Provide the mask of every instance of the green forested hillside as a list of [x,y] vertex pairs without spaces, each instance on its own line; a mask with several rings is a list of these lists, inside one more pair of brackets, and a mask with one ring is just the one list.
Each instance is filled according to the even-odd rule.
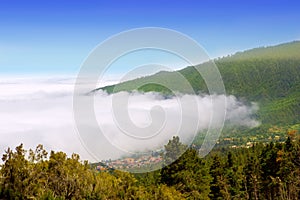
[[183,153],[183,145],[176,136],[165,145],[166,152],[161,155],[165,163],[177,155],[181,155],[176,161],[169,165],[165,165],[161,170],[137,174],[118,171],[97,171],[85,162],[81,162],[78,155],[74,154],[69,158],[64,152],[51,152],[49,157],[41,144],[35,151],[29,149],[29,157],[21,144],[15,151],[7,149],[2,158],[3,164],[0,169],[0,199],[100,199],[155,199],[159,200],[164,199],[168,200],[195,199],[211,200],[224,199],[270,199],[279,200],[286,199],[295,200],[300,198],[300,143],[299,138],[294,132],[290,132],[288,139],[283,143],[270,143],[266,145],[257,144],[249,148],[214,150],[204,158],[199,157],[196,149],[190,147]]
[[[258,102],[260,109],[258,115],[259,120],[266,124],[292,124],[300,122],[300,42],[297,41],[270,47],[263,47],[237,53],[231,56],[220,58],[214,60],[221,73],[223,79],[227,94],[236,96],[249,102],[253,101]],[[137,90],[145,92],[154,91],[168,94],[171,92],[164,86],[171,85],[179,92],[185,93],[190,92],[185,85],[178,77],[178,72],[184,76],[189,82],[196,93],[207,93],[207,88],[201,76],[195,68],[200,68],[208,63],[204,63],[194,67],[190,66],[176,72],[160,72],[151,76],[141,78],[121,83],[115,86],[109,86],[98,89],[103,89],[110,93],[112,92]],[[150,82],[159,83],[161,84],[145,84]]]

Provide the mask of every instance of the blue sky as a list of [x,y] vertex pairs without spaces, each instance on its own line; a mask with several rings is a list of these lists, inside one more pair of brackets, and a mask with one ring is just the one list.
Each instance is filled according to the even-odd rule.
[[300,3],[296,1],[276,0],[244,1],[232,0],[228,1],[204,0],[194,0],[178,1],[172,0],[143,1],[139,0],[85,1],[63,1],[59,0],[37,1],[28,0],[24,1],[6,0],[0,0],[0,74],[45,74],[50,73],[57,74],[76,73],[84,60],[95,46],[110,36],[129,29],[143,27],[161,27],[173,29],[188,35],[193,38],[204,47],[211,57],[223,56],[238,51],[260,46],[271,45],[300,39]]

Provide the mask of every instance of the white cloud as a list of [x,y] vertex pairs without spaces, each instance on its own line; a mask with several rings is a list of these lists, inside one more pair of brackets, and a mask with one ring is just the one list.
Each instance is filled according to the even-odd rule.
[[[114,95],[110,95],[100,91],[95,96],[95,113],[97,118],[98,124],[90,124],[89,119],[82,119],[83,123],[86,123],[87,131],[99,125],[104,135],[93,137],[80,133],[84,143],[88,140],[97,147],[88,149],[93,153],[98,154],[94,151],[103,151],[96,158],[105,159],[109,157],[114,158],[123,154],[127,151],[141,151],[162,148],[165,143],[175,134],[179,135],[182,140],[189,141],[193,137],[194,129],[201,130],[208,127],[212,113],[211,96],[201,96],[183,95],[177,98],[165,98],[155,93],[145,93],[147,94],[121,92]],[[44,78],[2,79],[0,82],[0,151],[1,155],[7,147],[14,147],[23,142],[26,148],[35,148],[36,145],[41,143],[48,149],[61,150],[70,154],[74,152],[79,153],[83,159],[93,160],[92,156],[86,151],[76,131],[76,126],[73,117],[73,107],[72,103],[74,78]],[[257,105],[247,106],[238,101],[234,96],[227,96],[227,121],[237,125],[256,126],[258,123],[249,116],[257,110]],[[213,96],[216,103],[223,100],[225,96]],[[119,103],[125,101],[129,100],[125,107],[118,107]],[[111,148],[107,141],[112,143],[119,148]],[[135,136],[131,138],[123,132],[127,130],[128,134]],[[128,108],[129,118],[123,111]],[[134,138],[134,137],[141,137],[148,138],[143,140]],[[112,104],[117,115],[114,116]],[[130,119],[132,123],[128,123],[127,119]],[[160,122],[164,122],[162,128]],[[158,134],[153,136],[154,132]]]

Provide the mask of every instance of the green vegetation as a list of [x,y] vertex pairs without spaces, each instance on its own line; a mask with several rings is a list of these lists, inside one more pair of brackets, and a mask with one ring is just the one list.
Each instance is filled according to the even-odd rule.
[[22,145],[18,146],[15,151],[8,149],[2,157],[3,163],[0,172],[0,199],[7,199],[171,199],[272,199],[276,200],[287,199],[295,200],[300,198],[300,139],[296,131],[289,131],[287,140],[282,143],[255,144],[250,148],[228,149],[215,150],[204,158],[199,158],[196,148],[189,148],[183,153],[182,149],[186,147],[179,142],[179,137],[174,137],[165,147],[165,152],[162,156],[166,162],[181,155],[176,161],[159,170],[147,173],[133,174],[114,170],[98,172],[85,162],[81,162],[78,155],[74,154],[69,158],[62,152],[50,152],[50,157],[40,144],[35,151],[30,150],[26,153]]
[[[271,125],[273,126],[262,124],[264,125],[250,129],[246,127],[225,127],[214,148],[248,148],[252,146],[257,143],[263,144],[267,144],[271,142],[277,143],[278,142],[284,142],[288,137],[287,133],[294,132],[300,132],[300,124],[288,125],[283,126],[275,125]],[[204,140],[207,131],[201,131],[194,139],[193,143],[196,147],[200,147]]]
[[[293,42],[271,47],[264,47],[237,53],[233,55],[214,60],[222,76],[227,94],[234,95],[247,102],[257,101],[260,108],[257,117],[263,124],[278,125],[295,124],[300,122],[300,41]],[[185,93],[207,93],[206,84],[196,69],[211,64],[207,62],[194,67],[190,66],[176,72],[160,72],[151,76],[144,77],[114,85],[101,88],[109,93],[121,91],[129,91],[136,90],[144,92],[154,91],[169,95],[172,95],[171,91]]]

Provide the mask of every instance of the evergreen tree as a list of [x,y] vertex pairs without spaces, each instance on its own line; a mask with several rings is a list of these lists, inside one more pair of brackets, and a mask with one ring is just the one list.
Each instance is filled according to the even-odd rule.
[[[189,149],[181,155],[176,161],[169,165],[164,167],[161,171],[161,182],[169,186],[173,186],[184,195],[185,198],[192,199],[209,199],[209,194],[210,190],[209,185],[211,178],[209,174],[209,169],[204,160],[199,158],[197,151],[194,149]],[[180,149],[173,144],[176,144],[182,146],[175,137],[175,143],[172,142],[167,145],[172,144],[171,147],[173,148],[165,148],[168,149]]]

